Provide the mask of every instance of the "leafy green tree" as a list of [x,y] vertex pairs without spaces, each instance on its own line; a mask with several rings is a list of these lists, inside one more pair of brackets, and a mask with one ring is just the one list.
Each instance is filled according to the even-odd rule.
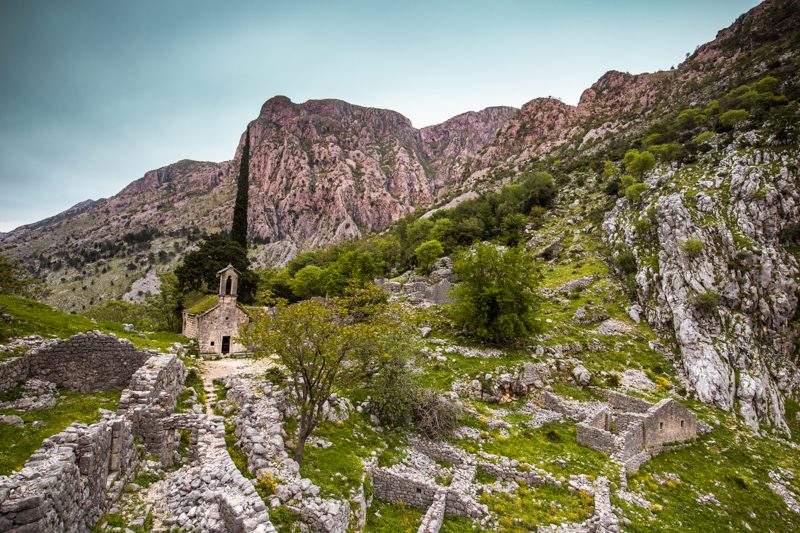
[[539,330],[535,315],[541,300],[535,291],[541,277],[531,254],[518,247],[504,248],[485,243],[478,243],[470,250],[465,251],[454,263],[453,270],[459,282],[453,292],[455,302],[451,308],[452,317],[458,326],[480,339],[497,343],[527,338]]
[[367,297],[367,311],[357,309],[356,313],[342,301],[305,300],[294,304],[279,306],[273,313],[261,312],[244,328],[242,339],[248,346],[253,346],[256,357],[277,356],[291,378],[289,383],[291,394],[287,397],[298,406],[298,427],[294,458],[302,465],[305,443],[314,430],[323,419],[323,408],[334,393],[340,394],[349,389],[367,383],[387,365],[408,343],[409,334],[401,309],[392,305],[373,306]]
[[258,278],[256,274],[249,270],[249,260],[245,249],[239,243],[217,234],[213,234],[206,237],[197,250],[187,253],[175,271],[181,292],[185,294],[194,290],[216,293],[219,281],[217,273],[229,264],[233,265],[240,273],[238,288],[238,298],[245,303],[253,302],[256,293]]
[[292,280],[287,268],[266,268],[256,272],[259,278],[257,299],[257,303],[264,305],[273,305],[275,299],[282,299],[288,301],[294,301],[297,299],[292,289],[291,281]]
[[655,158],[653,154],[647,150],[641,151],[634,149],[632,149],[627,151],[623,159],[625,165],[628,172],[638,178],[640,178],[647,172],[653,168],[655,164]]
[[450,218],[443,217],[436,220],[429,234],[431,238],[440,242],[446,248],[452,248],[455,244],[456,225]]
[[181,323],[181,311],[184,303],[182,290],[181,292],[177,276],[171,272],[163,272],[158,275],[160,283],[159,293],[149,295],[146,299],[146,303],[152,316],[156,321],[160,329],[164,329],[168,331],[180,331]]
[[418,268],[421,273],[429,273],[434,263],[445,254],[441,243],[437,240],[429,240],[419,245],[415,250],[414,254]]
[[[520,244],[524,238],[527,224],[527,219],[522,213],[514,213],[503,218],[501,225],[501,235],[504,242],[510,246],[516,246]],[[535,208],[540,206],[533,206]]]
[[231,232],[231,239],[240,244],[243,248],[247,249],[247,238],[249,178],[250,141],[249,124],[245,133],[245,139],[241,155],[240,166],[237,182],[237,193],[234,208]]
[[299,270],[291,280],[291,288],[293,292],[298,298],[305,299],[311,298],[315,296],[324,296],[323,278],[325,271],[321,268],[315,265],[307,265]]

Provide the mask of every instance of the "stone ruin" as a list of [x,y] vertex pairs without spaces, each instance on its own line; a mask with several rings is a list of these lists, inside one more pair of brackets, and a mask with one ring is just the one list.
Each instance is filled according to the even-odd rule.
[[[585,491],[594,497],[595,507],[593,515],[583,523],[562,525],[559,530],[565,532],[582,532],[615,533],[619,531],[619,522],[612,509],[607,479],[602,477],[592,482],[585,476],[572,476],[568,478],[559,478],[533,465],[482,452],[472,454],[448,444],[412,437],[407,456],[403,461],[390,467],[371,467],[371,474],[376,498],[395,503],[400,502],[426,511],[417,533],[435,533],[439,531],[447,514],[469,517],[478,522],[481,527],[492,528],[493,520],[486,505],[477,502],[479,486],[475,479],[478,468],[499,480],[532,485],[544,485],[567,486],[571,489]],[[437,482],[435,473],[442,468],[434,461],[442,461],[453,465],[452,479],[446,486]]]
[[134,438],[143,440],[149,453],[162,454],[167,435],[157,436],[139,422],[143,419],[156,421],[171,414],[185,377],[185,366],[176,356],[136,350],[130,342],[97,332],[90,332],[52,343],[25,356],[9,359],[0,363],[0,391],[9,390],[30,377],[45,378],[72,390],[89,391],[131,387],[123,391],[118,413],[103,410],[100,422],[90,425],[74,423],[60,433],[45,440],[20,470],[9,476],[0,476],[0,531],[17,532],[84,532],[90,530],[100,517],[117,499],[125,486],[134,476],[138,460]]
[[688,409],[673,399],[663,399],[655,404],[612,391],[596,389],[609,402],[593,412],[582,421],[577,423],[577,442],[608,454],[624,465],[627,471],[637,471],[639,466],[655,455],[696,438],[698,431],[696,416]]
[[407,299],[411,304],[428,305],[439,305],[452,303],[450,292],[454,285],[454,276],[452,272],[452,261],[447,257],[443,257],[434,264],[432,272],[426,276],[411,274],[404,283],[383,279],[376,279],[375,283],[386,290],[394,296],[401,296]]

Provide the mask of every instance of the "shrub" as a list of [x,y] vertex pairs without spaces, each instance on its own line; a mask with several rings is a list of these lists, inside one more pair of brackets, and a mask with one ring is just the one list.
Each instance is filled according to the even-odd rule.
[[422,434],[431,439],[438,439],[448,435],[457,428],[462,417],[462,412],[460,406],[441,395],[438,391],[431,389],[421,389],[415,402],[413,417],[415,426]]
[[716,310],[720,303],[720,297],[718,293],[712,290],[711,290],[695,294],[692,302],[697,310],[703,313],[710,313]]
[[430,240],[421,244],[416,248],[414,253],[419,271],[425,274],[429,273],[435,262],[444,255],[444,250],[442,244],[437,240]]
[[722,128],[727,130],[732,129],[745,121],[749,118],[749,112],[743,109],[732,109],[722,114],[719,118],[719,124]]
[[691,238],[680,244],[680,248],[685,254],[691,258],[695,258],[702,254],[704,247],[704,243],[702,240]]
[[519,248],[504,248],[485,243],[479,243],[459,257],[452,268],[459,282],[453,292],[455,302],[451,308],[451,314],[457,325],[479,339],[495,342],[512,341],[526,338],[539,330],[535,315],[540,303],[540,297],[534,291],[540,280],[540,274],[534,263],[532,254]]
[[655,164],[655,158],[653,154],[647,150],[641,151],[634,149],[632,149],[627,151],[623,159],[627,171],[635,176],[640,178],[647,172],[653,168]]
[[632,252],[627,250],[619,253],[616,258],[616,265],[620,272],[626,275],[634,274],[637,270],[635,257]]
[[635,183],[627,188],[625,191],[625,195],[628,201],[632,204],[636,204],[640,203],[642,195],[647,188],[647,186],[643,183]]

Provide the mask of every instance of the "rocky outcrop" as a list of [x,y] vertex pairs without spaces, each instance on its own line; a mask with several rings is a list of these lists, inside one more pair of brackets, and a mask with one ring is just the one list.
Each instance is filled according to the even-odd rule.
[[797,387],[800,377],[793,361],[794,335],[790,324],[798,307],[800,264],[786,248],[780,235],[800,218],[800,197],[797,172],[793,164],[797,152],[765,148],[744,148],[757,140],[751,133],[728,147],[721,161],[701,164],[698,169],[660,170],[649,178],[644,208],[633,208],[622,199],[607,216],[603,226],[609,244],[618,249],[630,248],[636,256],[637,270],[635,277],[638,296],[648,322],[674,334],[691,389],[700,400],[727,410],[736,408],[751,428],[764,421],[785,428],[783,396]]

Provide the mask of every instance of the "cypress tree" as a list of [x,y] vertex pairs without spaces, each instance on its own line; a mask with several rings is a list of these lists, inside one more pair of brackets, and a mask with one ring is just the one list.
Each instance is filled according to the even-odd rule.
[[243,248],[247,249],[247,227],[248,205],[249,173],[250,140],[249,133],[249,124],[246,132],[244,145],[242,151],[240,166],[237,182],[237,192],[233,215],[231,234],[231,239],[241,244]]

